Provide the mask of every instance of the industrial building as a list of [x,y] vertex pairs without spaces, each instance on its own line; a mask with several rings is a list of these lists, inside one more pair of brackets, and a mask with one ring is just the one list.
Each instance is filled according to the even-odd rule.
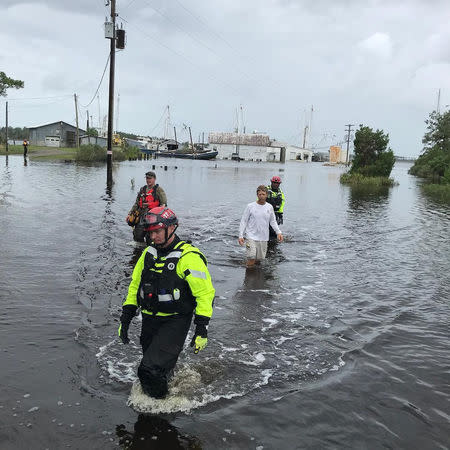
[[284,162],[287,160],[294,160],[307,161],[311,162],[313,153],[311,150],[305,149],[281,142],[273,140],[266,134],[258,133],[247,134],[239,133],[213,132],[209,134],[208,142],[211,148],[218,151],[217,159],[247,160],[245,161],[263,161]]
[[[39,146],[58,147],[77,147],[77,128],[74,126],[63,121],[59,121],[34,127],[29,127],[29,141],[31,145]],[[85,134],[85,130],[78,128],[78,136]]]

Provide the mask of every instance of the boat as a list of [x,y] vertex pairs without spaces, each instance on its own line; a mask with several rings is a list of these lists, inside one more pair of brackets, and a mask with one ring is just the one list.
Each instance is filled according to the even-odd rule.
[[157,151],[155,154],[156,157],[183,158],[181,159],[193,159],[208,160],[215,159],[218,154],[218,150],[209,150],[207,151],[185,152],[174,151],[176,152],[166,151]]

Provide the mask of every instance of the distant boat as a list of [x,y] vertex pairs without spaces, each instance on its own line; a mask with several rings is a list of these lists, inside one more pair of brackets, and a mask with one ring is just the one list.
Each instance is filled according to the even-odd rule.
[[174,151],[176,152],[164,151],[162,152],[158,151],[154,154],[158,157],[180,158],[185,159],[193,159],[208,160],[215,159],[219,152],[215,150],[209,151],[203,151],[191,152],[185,153],[187,152]]

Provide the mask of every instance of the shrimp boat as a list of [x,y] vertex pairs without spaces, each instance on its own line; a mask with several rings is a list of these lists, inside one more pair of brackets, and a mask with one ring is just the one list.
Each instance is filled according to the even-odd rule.
[[215,159],[218,154],[218,150],[200,150],[198,151],[189,152],[175,151],[157,151],[155,154],[156,157],[181,158],[184,159],[191,159],[208,160]]

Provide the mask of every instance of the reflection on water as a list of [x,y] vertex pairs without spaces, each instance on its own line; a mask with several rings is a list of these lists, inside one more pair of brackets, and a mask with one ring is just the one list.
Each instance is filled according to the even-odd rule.
[[118,438],[118,443],[123,449],[138,450],[144,450],[153,449],[158,450],[163,449],[172,450],[183,449],[200,450],[203,448],[199,439],[182,433],[178,429],[163,418],[153,415],[139,414],[138,418],[132,431],[128,431],[125,425],[116,425],[116,434]]
[[386,205],[388,202],[390,193],[393,188],[386,186],[370,186],[350,185],[349,188],[350,195],[349,204],[349,208],[356,210],[363,209],[367,209],[373,206],[378,205]]

